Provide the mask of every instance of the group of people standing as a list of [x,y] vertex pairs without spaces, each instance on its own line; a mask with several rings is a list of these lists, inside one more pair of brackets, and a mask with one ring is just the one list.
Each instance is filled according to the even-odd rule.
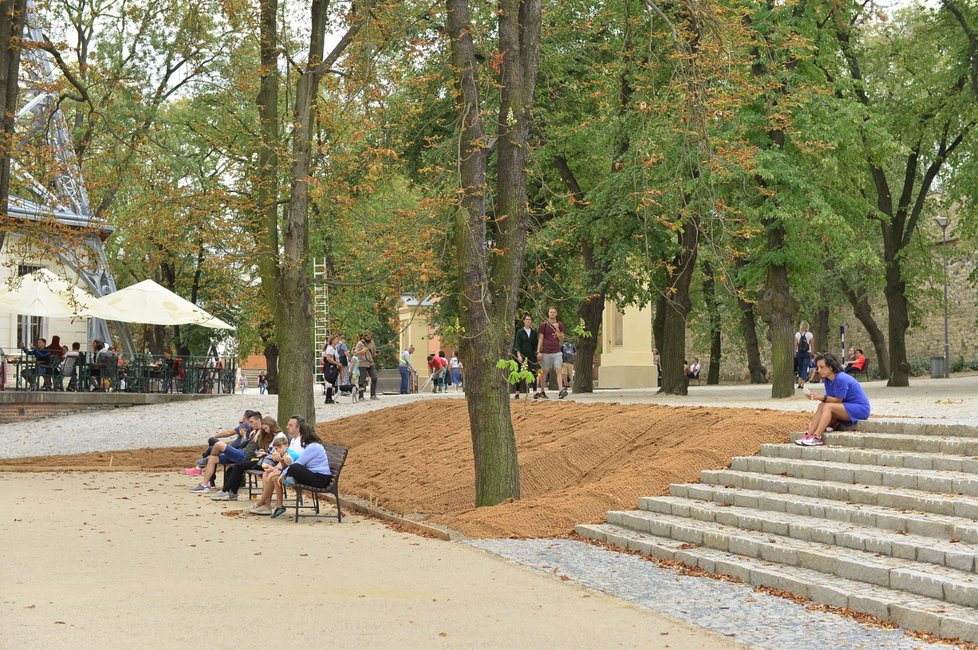
[[377,348],[370,330],[362,333],[351,351],[345,335],[332,335],[323,350],[321,371],[323,375],[325,387],[325,404],[335,403],[334,394],[349,394],[356,390],[361,394],[365,392],[367,378],[370,378],[370,398],[374,400],[379,399],[377,395],[378,376],[376,366]]
[[[546,390],[549,373],[555,378],[558,391],[558,399],[565,399],[572,377],[576,349],[567,338],[566,326],[557,319],[557,309],[551,306],[548,310],[548,318],[537,328],[533,328],[533,319],[530,313],[524,313],[521,327],[517,327],[514,338],[513,353],[517,362],[536,377],[536,390],[533,399],[549,399]],[[529,394],[529,387],[525,381],[521,381],[515,388],[515,398],[519,399],[521,394]]]

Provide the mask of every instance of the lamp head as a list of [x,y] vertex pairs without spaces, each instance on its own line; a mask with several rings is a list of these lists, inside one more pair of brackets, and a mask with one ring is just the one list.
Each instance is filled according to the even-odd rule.
[[934,219],[936,223],[942,231],[947,229],[949,225],[950,221],[947,216],[939,216]]

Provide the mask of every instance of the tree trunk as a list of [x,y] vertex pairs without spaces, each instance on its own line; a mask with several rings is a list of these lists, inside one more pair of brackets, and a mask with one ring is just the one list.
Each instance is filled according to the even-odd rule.
[[680,249],[672,263],[667,285],[663,333],[664,349],[659,351],[663,368],[662,381],[659,392],[667,394],[688,395],[688,378],[684,369],[685,355],[686,320],[692,306],[689,291],[698,253],[699,231],[699,219],[695,215],[684,219],[683,227],[678,236]]
[[[827,306],[820,306],[815,317],[814,334],[817,351],[822,353],[827,352],[834,352],[829,343],[829,310]],[[816,350],[814,348],[811,353],[815,354]]]
[[[279,158],[278,151],[280,134],[278,104],[279,91],[277,25],[278,0],[260,0],[260,86],[256,101],[260,125],[258,155],[258,168],[254,184],[256,218],[254,228],[256,238],[257,260],[263,295],[271,316],[274,330],[278,331],[282,324],[278,294],[280,281],[279,264],[279,218],[278,195]],[[270,394],[279,394],[278,367],[278,348],[275,342],[263,336]],[[277,413],[278,422],[285,422],[292,414],[280,401]]]
[[738,297],[738,303],[742,314],[741,327],[748,363],[748,371],[751,384],[762,384],[768,382],[768,371],[761,361],[759,340],[757,336],[756,321],[753,304]]
[[[793,396],[795,391],[794,372],[794,317],[799,307],[797,301],[791,296],[787,268],[782,264],[769,263],[767,269],[767,277],[764,291],[758,302],[758,308],[768,327],[768,338],[771,344],[773,369],[772,376],[772,398],[781,398]],[[780,223],[775,224],[769,220],[765,222],[768,232],[768,251],[772,252],[781,251],[784,245],[785,231]]]
[[591,333],[591,337],[581,337],[578,343],[575,364],[575,375],[573,389],[575,393],[593,392],[594,368],[594,358],[599,340],[605,301],[605,293],[597,292],[586,297],[579,307],[577,313],[584,322],[584,327]]
[[898,258],[886,261],[884,294],[886,298],[888,317],[888,333],[890,374],[887,387],[904,387],[909,386],[910,365],[907,360],[906,349],[906,332],[909,326],[909,317],[905,283],[902,277],[902,271]]
[[460,287],[460,319],[464,328],[461,345],[463,358],[467,359],[467,399],[475,465],[476,506],[491,505],[520,496],[519,470],[506,381],[495,365],[498,359],[508,358],[518,289],[525,250],[529,216],[526,195],[528,137],[539,50],[540,0],[502,0],[498,9],[500,110],[497,126],[497,218],[493,221],[498,254],[488,255],[486,201],[486,153],[473,28],[468,0],[446,0],[447,20],[454,70],[458,76],[460,125],[459,158],[460,195],[454,225]]
[[313,345],[313,311],[308,271],[309,249],[309,181],[311,170],[311,134],[316,116],[316,99],[322,72],[319,66],[323,59],[328,0],[313,0],[311,7],[311,31],[307,66],[298,82],[294,108],[292,143],[291,198],[283,235],[283,260],[278,291],[277,344],[280,356],[279,421],[291,414],[301,413],[311,425],[315,423],[314,391],[312,378],[317,361]]
[[[268,394],[279,394],[279,381],[278,362],[279,358],[277,346],[273,343],[266,343],[264,350],[264,355],[266,363],[266,377],[268,385]],[[283,417],[279,411],[278,422],[287,422],[289,415]]]
[[853,310],[855,316],[867,331],[876,356],[875,361],[875,371],[879,377],[889,377],[889,355],[886,346],[884,334],[872,315],[872,309],[865,291],[861,289],[858,293],[842,282],[842,288]]
[[703,266],[704,278],[703,290],[710,327],[710,339],[711,345],[709,365],[707,380],[708,385],[719,385],[719,378],[722,348],[720,307],[716,291],[716,279],[714,270],[710,261],[705,261]]
[[21,46],[19,40],[23,34],[26,16],[26,0],[1,0],[0,5],[0,217],[6,217],[10,182],[10,166],[13,153],[13,144],[15,121],[19,91],[19,74],[21,54]]
[[665,316],[667,305],[666,297],[664,293],[660,293],[656,298],[655,311],[652,323],[654,348],[660,352],[660,357],[663,350],[664,342]]

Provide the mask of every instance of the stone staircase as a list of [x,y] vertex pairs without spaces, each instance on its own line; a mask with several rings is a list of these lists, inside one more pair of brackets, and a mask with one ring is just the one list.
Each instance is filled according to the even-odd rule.
[[737,577],[751,584],[783,590],[831,606],[851,609],[894,622],[905,628],[978,643],[978,428],[894,422],[869,422],[856,431],[825,433],[826,447],[764,444],[758,456],[733,458],[729,469],[702,471],[700,484],[672,484],[669,496],[640,498],[637,511],[609,511],[606,524],[576,526],[579,535],[716,573]]

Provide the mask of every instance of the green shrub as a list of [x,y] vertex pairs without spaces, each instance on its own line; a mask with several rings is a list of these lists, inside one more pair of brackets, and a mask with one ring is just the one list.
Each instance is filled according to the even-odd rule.
[[951,363],[950,372],[962,372],[966,367],[966,363],[964,358],[961,354]]
[[920,376],[926,376],[930,374],[931,368],[931,362],[929,357],[914,357],[907,360],[910,365],[910,375],[915,377]]

